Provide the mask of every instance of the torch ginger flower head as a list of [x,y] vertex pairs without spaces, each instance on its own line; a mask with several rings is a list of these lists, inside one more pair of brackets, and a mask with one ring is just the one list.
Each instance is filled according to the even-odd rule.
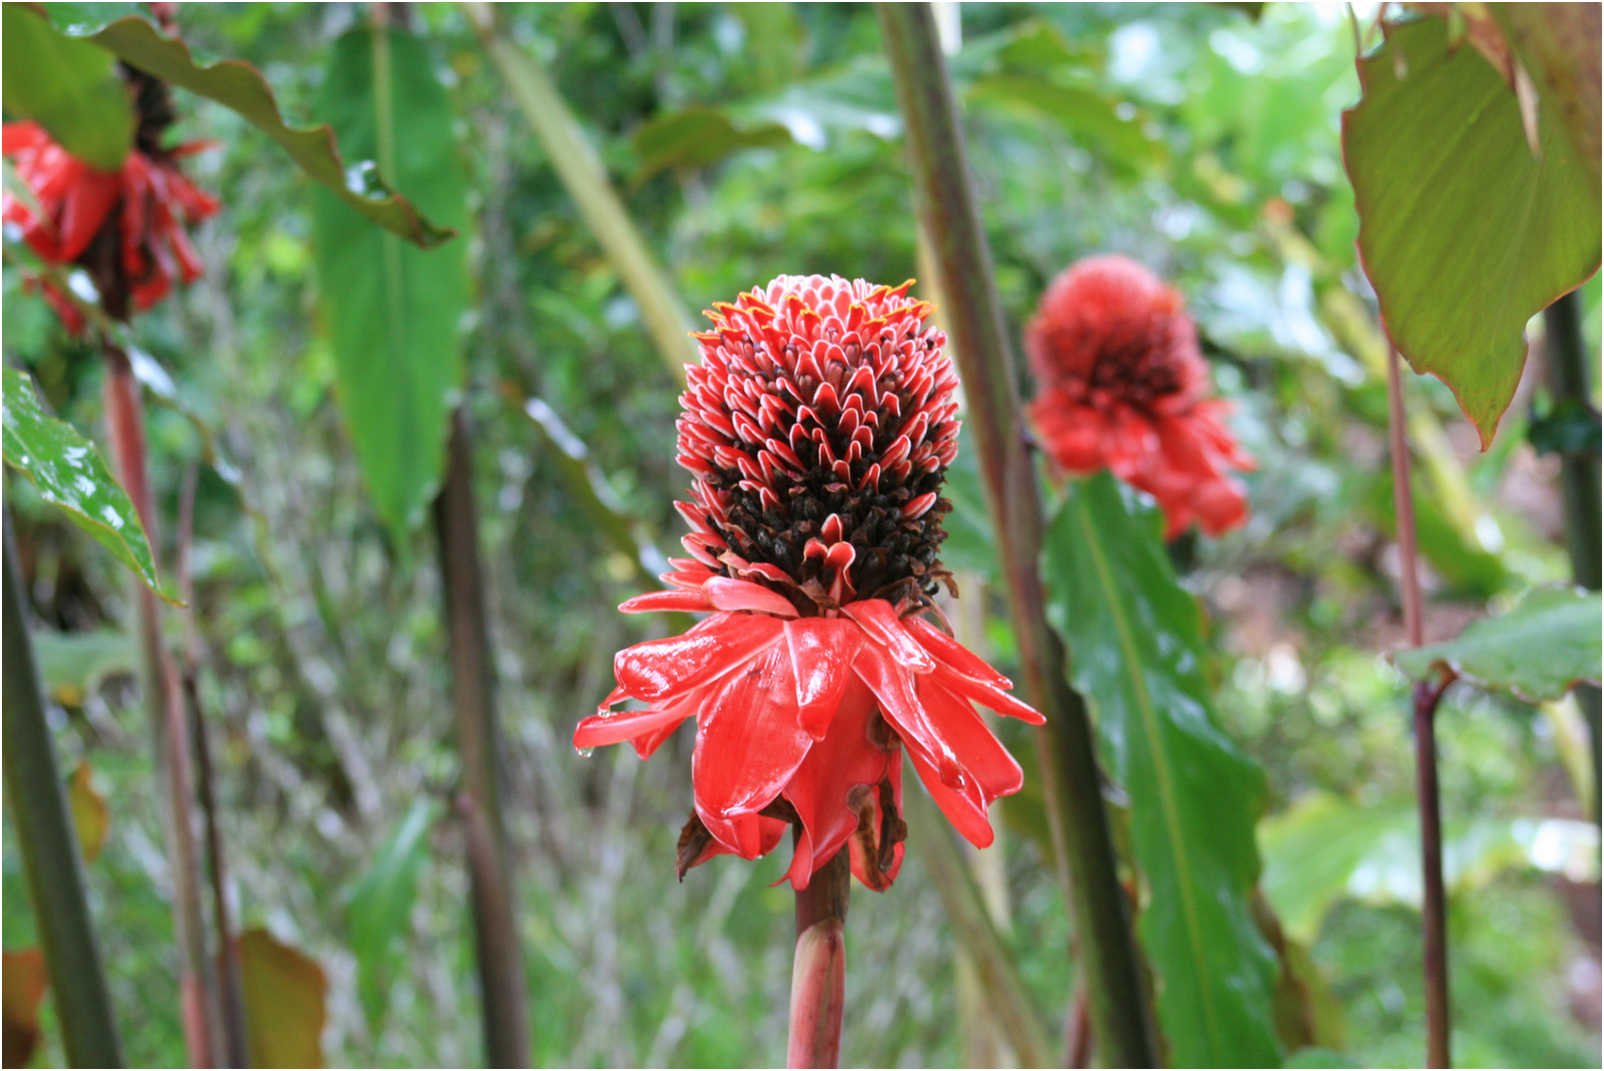
[[[981,848],[993,840],[986,807],[1022,787],[1021,769],[985,726],[973,703],[1039,725],[1042,716],[1008,694],[1011,683],[924,616],[943,572],[937,557],[950,504],[940,496],[944,473],[957,451],[956,380],[942,332],[926,324],[931,306],[906,296],[911,281],[895,288],[831,276],[783,276],[708,313],[714,328],[698,335],[702,362],[688,368],[678,428],[678,462],[693,475],[690,501],[676,504],[692,530],[682,541],[692,557],[673,560],[665,589],[622,603],[624,612],[691,611],[710,615],[681,635],[631,646],[615,656],[617,687],[575,731],[576,748],[630,741],[645,759],[686,719],[697,723],[692,769],[694,812],[679,840],[679,873],[720,852],[755,858],[773,850],[791,825],[797,842],[787,877],[797,890],[844,847],[861,883],[882,890],[893,882],[902,860],[902,752],[957,830]],[[644,702],[644,709],[615,709],[628,698]]]
[[[88,267],[105,299],[108,289],[125,292],[134,309],[145,310],[168,295],[176,278],[188,284],[204,270],[184,228],[218,212],[219,201],[195,187],[178,168],[178,159],[208,146],[196,142],[165,150],[160,145],[161,132],[174,120],[164,85],[150,76],[127,70],[140,118],[135,141],[118,170],[101,170],[71,155],[34,121],[5,123],[2,150],[38,202],[39,214],[7,191],[0,200],[0,219],[20,227],[22,237],[43,260],[55,264],[81,263]],[[81,313],[47,286],[46,293],[68,327],[76,333],[82,326]],[[95,256],[101,242],[106,243],[106,256]],[[128,310],[109,310],[120,316]]]
[[1196,520],[1209,535],[1217,535],[1246,521],[1249,510],[1244,490],[1229,470],[1252,470],[1255,462],[1235,442],[1223,422],[1227,403],[1210,397],[1207,367],[1199,350],[1196,331],[1179,294],[1138,264],[1121,256],[1103,255],[1077,261],[1050,285],[1025,333],[1025,346],[1040,390],[1028,410],[1044,449],[1062,471],[1089,474],[1104,468],[1156,499],[1166,516],[1166,538],[1174,538]]

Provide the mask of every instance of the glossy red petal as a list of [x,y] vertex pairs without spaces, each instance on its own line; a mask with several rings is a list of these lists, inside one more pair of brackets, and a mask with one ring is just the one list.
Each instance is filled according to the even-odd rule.
[[992,733],[968,700],[953,695],[929,676],[922,676],[916,681],[917,693],[932,722],[943,735],[954,752],[960,756],[967,773],[981,788],[983,804],[988,805],[995,798],[1017,792],[1023,786],[1023,773],[1019,765]]
[[726,611],[748,611],[772,615],[784,618],[795,618],[798,610],[783,595],[750,581],[720,577],[714,577],[704,583],[704,590],[715,608]]
[[936,682],[955,694],[978,703],[1005,716],[1013,717],[1033,725],[1039,725],[1045,723],[1046,718],[1032,707],[1000,689],[971,678],[939,664],[934,675]]
[[927,766],[939,772],[941,778],[956,781],[962,777],[961,761],[947,746],[939,730],[931,723],[917,697],[911,674],[897,663],[887,650],[872,643],[865,643],[860,648],[853,665],[854,672],[872,690],[879,701],[882,714],[895,730],[911,754],[918,754]]
[[618,605],[618,609],[625,613],[639,613],[669,611],[700,612],[711,611],[714,607],[705,594],[699,590],[673,590],[647,593],[635,596]]
[[781,639],[782,625],[778,619],[759,615],[720,613],[708,618],[681,635],[637,644],[616,653],[614,661],[617,683],[632,697],[651,702],[666,699],[735,671]]
[[995,837],[986,814],[986,805],[978,784],[973,779],[962,777],[953,784],[947,783],[924,757],[913,749],[908,749],[908,757],[920,779],[942,812],[960,833],[978,848],[987,848]]
[[841,610],[860,625],[872,640],[887,650],[899,663],[916,672],[927,672],[936,665],[929,653],[909,636],[891,604],[883,599],[869,599],[846,604]]
[[852,675],[851,666],[859,646],[861,633],[853,623],[845,619],[812,617],[785,621],[784,630],[796,687],[800,725],[816,739],[824,736],[834,717]]
[[813,745],[813,738],[798,725],[794,679],[786,646],[775,643],[724,682],[701,707],[692,767],[692,779],[698,812],[712,830],[714,822],[758,811],[770,803],[784,788]]
[[573,746],[579,751],[635,739],[647,734],[665,730],[664,737],[695,711],[683,704],[677,704],[665,709],[651,707],[637,710],[615,711],[604,710],[582,719],[574,731]]
[[978,682],[1000,689],[1012,688],[1011,682],[982,659],[927,619],[919,616],[903,618],[902,625],[938,662]]
[[859,827],[859,815],[849,804],[853,790],[861,785],[873,789],[885,776],[894,755],[880,749],[869,737],[868,727],[876,707],[874,696],[862,682],[854,678],[853,686],[847,690],[828,733],[812,747],[784,790],[785,797],[791,802],[807,836],[806,848],[800,841],[788,875],[796,889],[805,888],[813,871],[833,857]]

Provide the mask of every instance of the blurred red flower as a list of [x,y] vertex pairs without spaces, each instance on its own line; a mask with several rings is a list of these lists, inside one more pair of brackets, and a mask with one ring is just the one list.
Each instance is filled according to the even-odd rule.
[[1197,333],[1179,294],[1137,263],[1121,256],[1101,255],[1077,261],[1051,283],[1025,333],[1026,348],[1039,390],[1028,411],[1044,449],[1063,471],[1081,474],[1108,468],[1118,477],[1155,497],[1166,517],[1166,539],[1175,537],[1196,520],[1209,535],[1217,535],[1244,522],[1249,514],[1245,492],[1230,470],[1252,470],[1255,461],[1236,444],[1223,420],[1229,405],[1211,396],[1207,366],[1198,348]]
[[[678,461],[693,474],[692,501],[676,503],[693,530],[683,541],[692,558],[673,560],[667,589],[627,600],[624,612],[691,611],[710,615],[682,635],[633,645],[615,656],[617,687],[575,731],[576,748],[630,741],[645,759],[687,718],[697,721],[692,777],[695,812],[680,839],[680,871],[724,851],[753,859],[775,849],[789,824],[798,836],[787,878],[799,889],[844,846],[861,883],[882,890],[894,880],[902,859],[901,750],[954,826],[978,847],[992,842],[987,806],[1022,787],[1022,770],[986,727],[972,703],[1039,725],[1042,716],[1007,693],[1011,683],[925,617],[942,571],[937,557],[949,504],[939,496],[946,468],[957,452],[956,380],[941,332],[924,324],[931,307],[905,296],[910,282],[894,288],[834,277],[784,276],[708,313],[714,329],[699,335],[703,361],[688,369],[678,429]],[[647,703],[644,709],[614,710],[628,698]]]
[[[195,187],[178,168],[176,160],[206,146],[198,143],[151,155],[132,147],[118,171],[101,171],[72,156],[33,121],[5,123],[1,148],[39,204],[40,215],[7,191],[0,200],[0,219],[20,227],[22,236],[41,258],[56,264],[85,263],[98,236],[109,231],[105,240],[113,241],[114,261],[108,268],[121,274],[134,308],[146,309],[170,293],[175,277],[189,283],[202,274],[202,265],[183,227],[218,212],[219,201]],[[61,296],[46,292],[74,329],[77,313]]]

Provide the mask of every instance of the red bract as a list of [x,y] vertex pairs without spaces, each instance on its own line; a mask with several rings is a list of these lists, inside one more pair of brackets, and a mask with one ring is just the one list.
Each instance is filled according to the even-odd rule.
[[81,261],[104,228],[114,228],[118,263],[134,307],[146,309],[169,294],[175,277],[189,283],[202,274],[202,265],[183,227],[216,213],[220,202],[192,185],[178,169],[175,160],[203,146],[191,145],[154,157],[132,148],[118,171],[101,171],[72,156],[33,121],[4,124],[2,153],[12,161],[43,212],[40,216],[8,192],[0,202],[0,218],[21,228],[22,236],[44,260],[62,265]]
[[1050,285],[1024,338],[1039,390],[1028,411],[1045,451],[1068,473],[1090,473],[1105,468],[1155,498],[1166,516],[1166,538],[1173,538],[1195,520],[1212,536],[1245,522],[1249,510],[1244,490],[1229,470],[1252,470],[1255,461],[1237,445],[1223,422],[1228,403],[1211,396],[1207,367],[1199,351],[1196,331],[1179,294],[1138,264],[1121,256],[1103,255],[1080,260]]
[[[629,740],[645,759],[687,718],[697,725],[692,771],[695,812],[680,839],[680,871],[724,851],[752,859],[774,849],[790,824],[798,836],[787,877],[798,890],[845,845],[859,881],[881,890],[894,880],[902,859],[901,756],[903,749],[943,812],[978,847],[993,840],[986,810],[993,799],[1021,788],[1021,769],[985,726],[973,703],[1039,725],[1042,716],[1007,693],[1011,683],[926,618],[941,570],[937,556],[949,503],[939,496],[946,467],[956,454],[955,378],[941,332],[924,324],[931,307],[906,297],[909,282],[894,288],[835,278],[783,276],[709,313],[714,329],[699,335],[702,363],[687,369],[677,460],[693,474],[692,501],[676,504],[693,529],[683,541],[692,558],[674,559],[667,590],[638,596],[620,606],[625,612],[686,611],[710,615],[682,635],[631,646],[615,656],[617,687],[574,733],[579,749]],[[646,703],[644,709],[613,709],[629,698]]]

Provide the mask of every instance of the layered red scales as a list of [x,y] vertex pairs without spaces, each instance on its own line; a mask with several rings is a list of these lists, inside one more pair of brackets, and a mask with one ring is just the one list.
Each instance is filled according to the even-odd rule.
[[929,598],[945,575],[937,558],[949,505],[939,492],[957,448],[956,380],[941,331],[926,325],[931,306],[906,296],[910,282],[894,288],[834,277],[782,276],[708,313],[714,329],[698,335],[703,360],[688,369],[678,429],[678,461],[693,475],[691,501],[676,504],[692,528],[663,590],[625,601],[624,612],[691,611],[710,615],[682,635],[633,645],[615,656],[617,687],[574,733],[579,749],[629,740],[645,759],[687,718],[697,723],[692,772],[695,813],[680,840],[680,870],[725,851],[751,859],[770,852],[793,826],[797,841],[787,877],[798,890],[843,847],[860,882],[879,890],[893,882],[902,860],[902,752],[958,831],[979,847],[992,842],[988,804],[1022,787],[1021,768],[987,729],[973,703],[1037,724],[1042,716],[1008,694],[1012,684],[926,616],[940,617]]
[[1230,470],[1252,470],[1254,460],[1235,443],[1223,420],[1228,408],[1223,400],[1209,397],[1210,383],[1193,324],[1179,294],[1140,265],[1122,256],[1090,256],[1071,266],[1050,285],[1024,338],[1039,390],[1028,411],[1044,449],[1063,471],[1080,474],[1108,468],[1118,477],[1155,497],[1166,517],[1166,538],[1173,538],[1195,521],[1212,536],[1243,523],[1249,514],[1245,492]]

